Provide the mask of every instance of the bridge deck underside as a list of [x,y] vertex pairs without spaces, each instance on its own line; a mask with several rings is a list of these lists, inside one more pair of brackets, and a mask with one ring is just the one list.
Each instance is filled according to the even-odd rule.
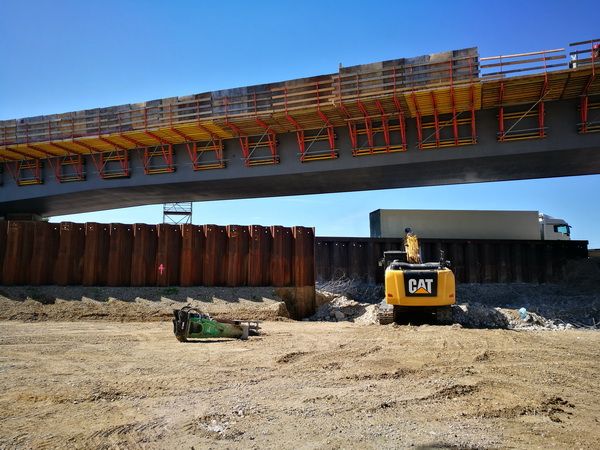
[[47,216],[52,216],[176,201],[184,198],[189,201],[203,201],[237,199],[370,190],[387,188],[444,185],[504,180],[512,180],[600,173],[600,151],[596,149],[573,149],[563,151],[517,154],[509,156],[467,157],[459,159],[419,162],[401,165],[387,164],[378,166],[346,168],[339,170],[328,170],[324,168],[317,172],[258,176],[251,179],[235,178],[224,180],[207,180],[187,181],[174,177],[173,182],[148,185],[122,185],[110,188],[75,191],[53,195],[51,191],[45,195],[0,202],[0,213],[35,213]]

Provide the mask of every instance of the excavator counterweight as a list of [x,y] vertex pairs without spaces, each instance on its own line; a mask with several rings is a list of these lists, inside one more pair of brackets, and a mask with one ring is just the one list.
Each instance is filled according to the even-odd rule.
[[383,264],[385,268],[385,297],[382,301],[379,308],[379,320],[381,324],[395,323],[409,323],[413,321],[428,321],[432,319],[441,324],[447,324],[452,322],[452,306],[455,302],[455,280],[454,275],[450,268],[450,262],[445,260],[442,253],[438,262],[432,262],[422,263],[417,236],[408,228],[404,241],[405,251],[384,252]]

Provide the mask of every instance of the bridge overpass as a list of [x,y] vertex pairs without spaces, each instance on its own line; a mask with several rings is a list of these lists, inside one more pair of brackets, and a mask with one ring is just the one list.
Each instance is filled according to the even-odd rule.
[[172,201],[195,201],[290,195],[563,176],[600,173],[600,122],[592,120],[600,105],[593,100],[600,94],[596,39],[559,49],[480,59],[476,48],[339,69],[337,73],[303,79],[109,108],[0,122],[0,160],[3,164],[3,183],[0,187],[0,213],[31,213],[56,215]]

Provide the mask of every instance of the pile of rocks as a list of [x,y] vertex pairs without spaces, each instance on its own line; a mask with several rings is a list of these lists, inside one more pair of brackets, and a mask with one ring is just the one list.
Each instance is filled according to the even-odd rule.
[[378,303],[385,296],[383,285],[379,285],[369,284],[359,280],[346,277],[342,277],[334,280],[324,281],[318,281],[316,284],[317,292],[323,295],[336,297],[341,296],[346,296],[353,299],[359,299],[363,302],[370,304]]
[[321,293],[322,296],[332,298],[328,302],[324,303],[319,307],[314,315],[309,319],[315,321],[331,321],[335,322],[344,321],[349,321],[364,324],[377,323],[377,305],[373,304],[355,301],[345,296],[337,296],[327,293]]
[[572,324],[563,322],[559,320],[552,320],[535,313],[522,308],[518,310],[508,308],[492,307],[478,303],[458,304],[453,309],[453,321],[467,328],[489,328],[543,330],[564,330],[574,328]]
[[[470,328],[489,328],[543,330],[565,330],[573,328],[580,328],[596,330],[600,329],[600,292],[596,289],[588,289],[575,283],[570,285],[556,284],[533,284],[523,283],[501,284],[458,284],[456,297],[459,303],[453,310],[453,323]],[[311,320],[348,321],[369,324],[377,323],[377,304],[384,296],[382,285],[367,285],[362,282],[345,278],[317,285],[317,305],[321,305]]]
[[[515,328],[523,328],[542,327],[550,329],[559,329],[566,328],[569,324],[576,328],[598,329],[600,321],[600,291],[587,291],[576,286],[570,286],[558,284],[543,284],[514,283],[510,284],[462,284],[457,286],[457,300],[462,304],[472,305],[474,308],[495,309],[505,316],[511,325]],[[517,311],[525,309],[525,314],[521,318]]]
[[[466,328],[474,328],[540,330],[566,330],[576,327],[572,324],[558,319],[548,319],[537,313],[522,308],[518,310],[510,308],[495,307],[476,302],[470,302],[453,306],[453,323]],[[334,322],[347,321],[365,325],[378,324],[378,311],[379,305],[370,303],[356,301],[346,296],[320,291],[319,296],[323,302],[316,312],[309,320],[314,321],[325,321]]]

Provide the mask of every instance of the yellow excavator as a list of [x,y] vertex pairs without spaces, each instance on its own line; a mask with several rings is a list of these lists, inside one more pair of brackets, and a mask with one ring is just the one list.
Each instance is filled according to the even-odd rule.
[[450,269],[450,262],[445,260],[443,251],[438,262],[422,262],[419,248],[418,237],[407,227],[404,242],[404,251],[390,251],[384,252],[384,257],[381,263],[385,269],[385,297],[379,306],[378,314],[380,324],[399,323],[418,323],[434,321],[439,324],[452,324],[452,306],[456,303],[455,278],[453,273]]

